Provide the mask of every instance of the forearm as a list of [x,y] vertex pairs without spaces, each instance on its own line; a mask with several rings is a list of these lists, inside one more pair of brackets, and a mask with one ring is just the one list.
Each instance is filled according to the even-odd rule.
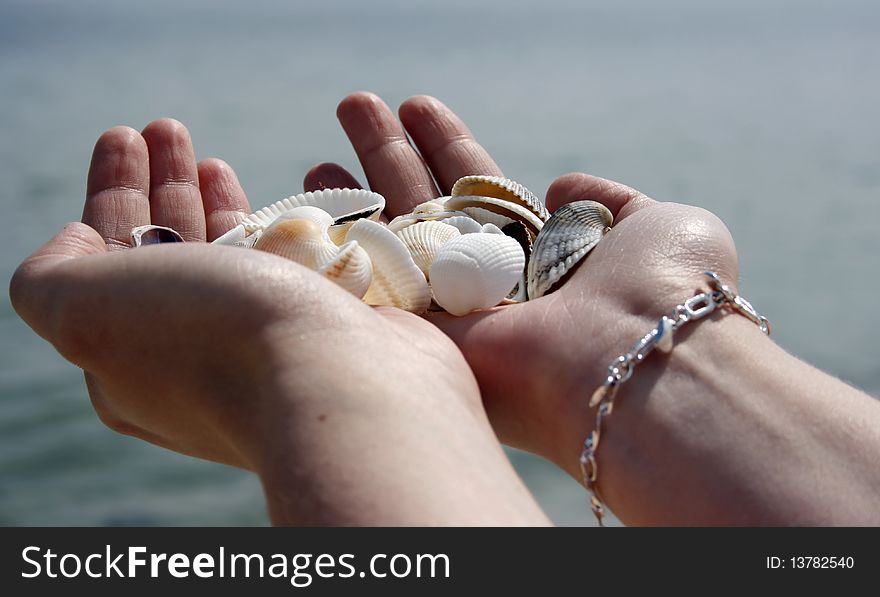
[[[880,467],[876,467],[876,454],[880,453],[880,403],[787,354],[744,318],[727,313],[705,320],[676,335],[676,346],[668,356],[654,352],[622,388],[606,425],[598,455],[600,492],[622,521],[633,524],[752,524],[757,525],[880,524]],[[580,405],[582,427],[570,436],[582,439],[592,427],[595,412]],[[576,477],[581,476],[577,463],[578,445],[573,445],[566,467]]]
[[[262,457],[258,470],[264,486],[274,525],[540,525],[549,523],[518,478],[487,425],[480,423],[471,413],[455,412],[454,397],[427,397],[422,405],[405,405],[391,395],[360,395],[361,406],[349,405],[305,407],[292,420],[280,420],[267,443],[273,450]],[[375,410],[365,403],[377,399],[393,403],[394,409]]]
[[[376,363],[336,372],[330,363],[309,363],[293,356],[277,368],[287,372],[273,385],[272,407],[264,412],[254,452],[255,467],[264,485],[272,521],[279,525],[543,525],[549,523],[515,472],[494,435],[479,402],[474,380],[453,378],[449,383],[437,383],[437,376],[410,370],[396,353],[376,354]],[[356,334],[347,336],[348,348],[359,340]],[[345,384],[339,384],[338,376],[345,376]]]

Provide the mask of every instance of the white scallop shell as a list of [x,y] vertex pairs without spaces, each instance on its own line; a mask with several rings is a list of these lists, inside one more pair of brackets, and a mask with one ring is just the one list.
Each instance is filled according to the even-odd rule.
[[485,233],[494,234],[504,234],[504,232],[496,225],[492,223],[486,223],[481,228],[481,232]]
[[471,217],[467,215],[461,215],[443,219],[443,223],[456,227],[460,232],[462,234],[473,233],[482,231],[481,224]]
[[438,220],[440,221],[455,217],[465,216],[464,212],[441,209],[403,214],[393,219],[388,225],[389,230],[396,233],[409,226],[418,222]]
[[431,299],[430,291],[425,276],[417,266],[402,240],[385,226],[370,220],[362,219],[355,222],[349,230],[346,241],[357,241],[370,257],[373,268],[372,283],[363,298],[370,305],[389,305],[417,313],[421,313],[427,310]]
[[492,223],[501,228],[515,220],[521,221],[529,228],[533,235],[537,235],[545,223],[534,213],[530,209],[504,199],[480,196],[455,196],[448,199],[445,204],[447,210],[460,210],[466,213],[482,224]]
[[385,206],[385,198],[377,193],[361,189],[337,189],[314,191],[292,196],[278,201],[251,214],[243,219],[241,223],[213,242],[219,244],[235,244],[259,229],[265,229],[281,215],[297,207],[304,206],[316,206],[330,214],[334,223],[338,224],[362,218],[370,218],[376,222]]
[[528,275],[528,296],[530,300],[543,296],[595,246],[609,229],[613,221],[613,216],[605,206],[593,201],[577,201],[563,205],[558,209],[548,221],[535,241],[529,262]]
[[492,307],[502,302],[520,278],[525,262],[524,252],[517,241],[505,235],[486,233],[473,233],[462,235],[446,243],[440,250],[431,266],[430,271],[434,300],[449,313],[460,316],[475,310]]
[[441,247],[447,242],[461,235],[458,229],[443,222],[430,220],[416,223],[405,228],[396,234],[404,242],[418,268],[427,276],[430,266]]
[[336,256],[317,271],[326,277],[359,298],[363,298],[372,283],[372,264],[369,255],[356,241],[345,242],[340,248]]
[[465,207],[462,211],[482,226],[489,223],[496,225],[497,227],[501,228],[513,222],[517,221],[507,216],[479,207]]
[[446,197],[441,197],[441,198],[430,200],[422,203],[414,207],[412,211],[413,214],[430,214],[444,211],[443,203]]
[[253,236],[258,236],[253,248],[272,253],[289,259],[318,272],[360,298],[365,294],[371,282],[371,264],[368,254],[355,242],[347,243],[341,247],[336,246],[329,238],[327,231],[333,220],[331,216],[322,210],[312,206],[302,206],[290,210],[278,218],[263,231],[257,231]]
[[539,198],[522,185],[512,180],[501,177],[474,175],[461,177],[453,186],[451,196],[483,196],[501,199],[521,205],[537,216],[543,222],[548,220],[550,215],[546,208]]

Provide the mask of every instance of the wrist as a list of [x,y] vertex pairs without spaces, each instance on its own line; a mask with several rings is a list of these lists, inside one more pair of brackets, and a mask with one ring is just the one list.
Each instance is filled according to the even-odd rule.
[[[701,321],[686,324],[674,336],[674,347],[668,355],[656,350],[634,369],[631,379],[619,386],[612,414],[604,418],[601,430],[601,450],[597,450],[598,488],[603,499],[624,521],[637,524],[678,523],[689,520],[712,521],[725,520],[721,512],[750,474],[736,465],[737,454],[743,454],[739,442],[747,442],[746,433],[735,433],[732,423],[746,427],[760,421],[753,409],[761,403],[754,398],[774,395],[774,369],[791,360],[748,319],[721,308]],[[583,440],[596,424],[596,408],[582,407],[581,429],[573,431],[570,445],[565,469],[582,482],[579,458]],[[702,499],[690,499],[684,508],[680,499],[683,492],[702,492]],[[596,386],[585,389],[583,403],[588,401]],[[730,494],[710,496],[722,486]],[[723,469],[733,464],[728,480]]]

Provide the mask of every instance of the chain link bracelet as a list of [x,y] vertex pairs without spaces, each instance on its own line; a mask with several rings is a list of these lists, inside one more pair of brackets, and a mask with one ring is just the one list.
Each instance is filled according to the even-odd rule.
[[670,352],[673,346],[673,334],[685,324],[703,318],[718,308],[727,305],[733,310],[745,316],[759,326],[767,336],[771,333],[768,319],[760,315],[749,302],[736,294],[730,287],[723,283],[715,272],[704,272],[709,281],[712,291],[697,294],[674,308],[670,316],[662,316],[656,327],[646,334],[626,353],[616,358],[608,367],[608,374],[604,382],[593,394],[589,404],[590,408],[598,407],[594,430],[590,432],[584,443],[580,458],[580,464],[585,485],[590,493],[590,505],[599,525],[603,527],[604,507],[597,485],[598,471],[596,457],[605,419],[611,415],[619,387],[631,378],[635,366],[641,363],[655,348],[664,353]]

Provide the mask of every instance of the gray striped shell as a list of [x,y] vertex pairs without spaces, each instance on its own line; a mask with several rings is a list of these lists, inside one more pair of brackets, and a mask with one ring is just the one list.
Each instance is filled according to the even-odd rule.
[[609,210],[602,204],[592,201],[585,200],[569,203],[559,208],[545,224],[535,241],[528,267],[528,296],[530,300],[543,296],[593,248],[610,228],[613,218]]

